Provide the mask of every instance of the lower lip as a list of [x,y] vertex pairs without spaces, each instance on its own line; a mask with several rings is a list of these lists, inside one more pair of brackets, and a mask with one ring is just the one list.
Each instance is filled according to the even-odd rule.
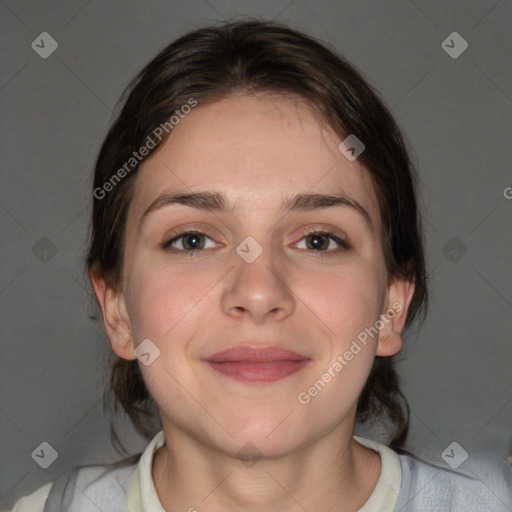
[[280,380],[304,368],[311,360],[306,359],[297,361],[291,360],[284,360],[252,363],[246,361],[220,362],[206,361],[210,366],[219,372],[236,380],[248,382],[271,382]]

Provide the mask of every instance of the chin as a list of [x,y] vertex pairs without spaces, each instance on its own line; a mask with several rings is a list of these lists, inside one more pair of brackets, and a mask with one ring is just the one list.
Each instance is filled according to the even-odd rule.
[[[279,458],[294,450],[299,445],[305,441],[300,439],[299,425],[293,424],[293,413],[287,419],[285,414],[280,413],[271,417],[267,416],[254,418],[249,422],[243,422],[238,421],[229,423],[228,430],[233,437],[229,437],[229,451],[232,456],[239,458],[246,456],[250,457],[253,450],[255,455],[264,456],[267,458]],[[227,440],[225,435],[224,440]]]

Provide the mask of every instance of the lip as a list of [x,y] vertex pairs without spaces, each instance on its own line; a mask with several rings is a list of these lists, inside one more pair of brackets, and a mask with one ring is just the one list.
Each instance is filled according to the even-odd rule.
[[239,381],[255,383],[275,382],[295,373],[307,366],[312,359],[301,354],[275,346],[255,346],[241,345],[223,350],[205,359],[206,364],[224,375]]
[[298,353],[275,346],[262,346],[240,345],[239,346],[231,347],[209,356],[206,360],[212,362],[231,362],[238,361],[259,362],[282,361],[296,361],[310,359],[309,357]]

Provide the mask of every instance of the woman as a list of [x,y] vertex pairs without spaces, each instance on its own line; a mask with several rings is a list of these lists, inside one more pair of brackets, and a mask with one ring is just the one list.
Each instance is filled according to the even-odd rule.
[[[403,331],[422,319],[428,302],[422,231],[415,191],[415,176],[398,127],[378,97],[355,69],[324,46],[304,35],[275,23],[244,21],[196,30],[173,42],[145,67],[129,87],[123,109],[103,143],[95,168],[92,231],[86,265],[115,355],[111,381],[115,398],[150,442],[144,453],[114,465],[79,467],[23,499],[13,510],[76,510],[135,511],[206,510],[289,511],[507,510],[506,472],[496,473],[495,485],[424,463],[398,450],[407,437],[408,406],[400,390],[392,358],[401,350]],[[380,419],[392,425],[388,446],[354,435],[354,423]],[[160,423],[153,423],[156,408]]]

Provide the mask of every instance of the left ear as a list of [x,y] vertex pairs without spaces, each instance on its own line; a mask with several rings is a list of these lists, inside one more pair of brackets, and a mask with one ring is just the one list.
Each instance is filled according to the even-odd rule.
[[414,294],[415,286],[412,281],[404,280],[399,280],[395,278],[391,278],[387,288],[386,299],[383,310],[380,316],[380,322],[379,337],[377,347],[376,355],[381,356],[391,356],[397,354],[402,347],[402,334],[410,303]]

